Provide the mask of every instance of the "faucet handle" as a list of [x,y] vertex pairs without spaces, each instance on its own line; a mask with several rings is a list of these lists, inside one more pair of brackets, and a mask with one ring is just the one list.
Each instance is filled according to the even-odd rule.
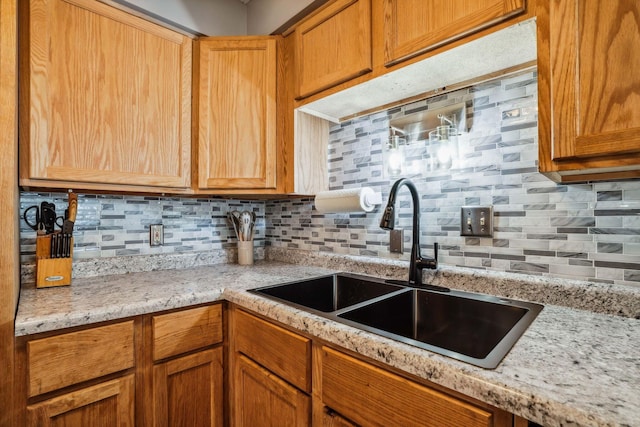
[[437,242],[434,242],[434,246],[433,244],[434,250],[434,258],[436,262],[436,266],[437,266],[438,258],[438,252],[439,246]]

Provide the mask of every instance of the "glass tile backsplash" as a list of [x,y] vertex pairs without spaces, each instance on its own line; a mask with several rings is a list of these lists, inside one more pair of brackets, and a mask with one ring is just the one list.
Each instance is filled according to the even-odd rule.
[[[255,246],[264,246],[264,201],[254,202],[225,199],[210,199],[100,195],[88,195],[80,194],[78,200],[78,210],[74,233],[74,259],[172,253],[198,252],[235,246],[237,240],[233,228],[227,221],[227,212],[248,210],[256,213],[257,229],[254,238]],[[23,192],[20,200],[21,214],[27,207],[45,200],[55,203],[58,215],[62,215],[67,205],[66,193],[31,193]],[[32,262],[35,258],[35,234],[21,218],[20,225],[21,247],[21,258],[23,262]],[[149,224],[164,224],[164,245],[151,247],[149,243]]]
[[[428,109],[437,109],[460,102],[466,105],[468,131],[458,137],[457,157],[449,168],[431,168],[431,150],[418,143],[405,149],[406,170],[421,194],[421,241],[424,253],[430,255],[434,241],[440,244],[441,264],[640,286],[640,181],[558,185],[537,173],[537,82],[535,70],[496,79],[485,83],[331,126],[328,164],[330,189],[355,188],[366,185],[381,193],[385,204],[393,180],[384,167],[389,120]],[[235,233],[225,218],[229,210],[253,210],[257,213],[256,245],[394,259],[409,259],[412,204],[406,189],[401,189],[397,206],[397,227],[405,229],[405,253],[400,255],[388,252],[389,233],[378,228],[382,206],[370,213],[322,214],[315,212],[312,198],[269,201],[243,201],[224,199],[95,195],[80,195],[75,240],[75,258],[119,257],[149,254],[198,252],[235,246]],[[490,206],[494,207],[494,233],[492,238],[460,237],[460,207],[465,206]],[[22,192],[21,210],[45,200],[54,201],[61,215],[66,205],[66,194]],[[21,257],[23,262],[34,262],[35,233],[21,220]],[[149,224],[163,223],[165,244],[158,247],[149,247]]]
[[[411,178],[421,194],[421,242],[424,254],[430,254],[434,241],[440,244],[439,260],[443,264],[640,286],[640,181],[558,185],[537,172],[537,75],[535,71],[508,76],[475,86],[335,125],[330,130],[329,163],[331,189],[353,188],[366,185],[382,193],[385,204],[394,179],[387,177],[384,154],[390,120],[428,109],[436,109],[462,102],[466,103],[468,132],[458,137],[458,157],[450,168],[441,170],[431,168],[430,153],[426,146],[413,145],[405,159]],[[371,213],[321,214],[313,210],[313,199],[266,202],[266,235],[267,245],[315,251],[396,259],[409,259],[412,207],[408,191],[401,189],[396,227],[405,229],[405,253],[401,255],[389,253],[389,233],[378,227],[382,206]],[[494,207],[494,233],[492,238],[460,237],[460,207],[465,206],[490,206]]]

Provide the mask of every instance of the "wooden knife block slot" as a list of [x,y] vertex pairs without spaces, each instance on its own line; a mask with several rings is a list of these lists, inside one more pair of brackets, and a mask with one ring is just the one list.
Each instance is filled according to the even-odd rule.
[[70,285],[72,280],[73,248],[73,237],[71,237],[70,246],[70,257],[66,258],[50,258],[51,240],[51,235],[37,236],[36,245],[36,287],[41,288],[62,286],[66,286]]

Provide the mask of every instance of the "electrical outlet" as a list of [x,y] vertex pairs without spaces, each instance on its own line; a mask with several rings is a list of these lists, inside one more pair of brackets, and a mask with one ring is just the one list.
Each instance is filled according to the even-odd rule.
[[150,237],[149,241],[151,246],[160,246],[164,244],[164,239],[163,224],[150,224]]
[[390,253],[403,253],[404,249],[404,242],[403,229],[395,229],[390,231]]
[[487,207],[461,207],[461,214],[460,235],[463,236],[490,237],[493,235],[493,209],[491,205]]

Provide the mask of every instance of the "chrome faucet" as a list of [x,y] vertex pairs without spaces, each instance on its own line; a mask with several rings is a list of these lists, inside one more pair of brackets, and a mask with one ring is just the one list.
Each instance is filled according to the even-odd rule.
[[411,248],[409,275],[409,285],[422,286],[422,271],[424,268],[433,269],[437,269],[438,261],[437,262],[438,244],[434,242],[434,257],[421,257],[419,236],[420,234],[420,214],[419,197],[415,185],[408,178],[401,178],[394,183],[390,191],[389,198],[380,223],[381,228],[387,230],[393,230],[395,225],[395,204],[397,193],[401,186],[405,185],[409,190],[412,196],[413,212],[412,249]]

